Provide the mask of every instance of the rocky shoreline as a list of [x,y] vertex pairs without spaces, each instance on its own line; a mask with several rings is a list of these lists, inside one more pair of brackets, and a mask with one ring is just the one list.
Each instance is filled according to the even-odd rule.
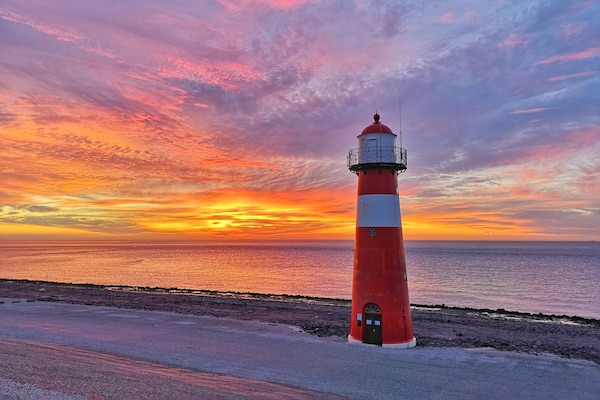
[[[307,333],[340,341],[344,341],[349,330],[350,300],[284,295],[272,295],[245,293],[122,286],[107,286],[87,284],[73,284],[38,281],[0,279],[0,298],[19,298],[31,301],[58,301],[70,303],[133,309],[162,311],[245,320],[253,320],[295,326]],[[513,312],[500,309],[494,310],[422,305],[413,305],[412,315],[414,332],[419,347],[452,347],[475,348],[487,347],[499,350],[541,354],[549,353],[563,357],[588,360],[600,364],[600,321],[587,318]]]

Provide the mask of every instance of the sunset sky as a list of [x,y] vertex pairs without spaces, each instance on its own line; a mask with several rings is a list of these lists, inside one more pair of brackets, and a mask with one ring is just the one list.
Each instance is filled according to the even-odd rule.
[[402,103],[403,147],[408,149],[408,169],[399,179],[405,239],[460,240],[600,240],[600,3],[592,0],[437,1],[131,0],[3,0],[0,4],[0,239],[82,238],[113,239],[209,239],[214,238],[353,239],[357,177],[346,169],[346,152],[358,146],[356,137],[378,111],[382,122],[399,133],[399,97]]

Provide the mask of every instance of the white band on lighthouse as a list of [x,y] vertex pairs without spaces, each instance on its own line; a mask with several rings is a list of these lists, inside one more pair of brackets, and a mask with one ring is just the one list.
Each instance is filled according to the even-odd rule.
[[399,199],[398,195],[390,194],[371,194],[367,195],[359,195],[357,206],[357,218],[356,227],[401,227],[401,219],[400,214]]

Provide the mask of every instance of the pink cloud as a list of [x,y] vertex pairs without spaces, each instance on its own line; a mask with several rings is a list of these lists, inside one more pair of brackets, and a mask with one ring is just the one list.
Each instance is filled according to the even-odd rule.
[[512,114],[531,114],[541,112],[546,110],[549,108],[534,108],[533,109],[529,109],[517,110],[510,113]]
[[315,0],[257,0],[235,1],[228,1],[226,0],[221,2],[228,10],[235,11],[241,11],[249,6],[253,6],[257,4],[265,3],[274,8],[285,10],[290,10],[304,4],[311,3],[315,2]]
[[590,48],[580,52],[563,55],[559,55],[550,57],[543,60],[535,64],[548,64],[556,62],[569,62],[581,60],[600,56],[600,47],[595,48]]
[[46,24],[40,22],[33,19],[27,18],[5,10],[0,10],[0,17],[9,21],[27,26],[39,32],[52,37],[61,42],[74,43],[76,47],[86,52],[99,56],[115,60],[119,60],[120,58],[107,49],[100,46],[99,47],[96,38],[88,38],[72,30],[67,30],[52,26],[52,23]]
[[521,35],[516,34],[512,34],[502,42],[501,41],[500,46],[505,47],[512,47],[517,46],[524,47],[528,46],[529,42],[529,41],[522,38]]
[[469,10],[470,11],[466,11],[463,15],[465,19],[470,20],[474,20],[476,15],[475,11]]
[[271,6],[275,8],[286,9],[291,9],[304,4],[314,2],[314,0],[267,0],[266,2],[270,4]]
[[82,40],[84,38],[72,32],[68,32],[64,30],[60,30],[49,26],[44,25],[30,19],[28,19],[6,10],[0,10],[0,18],[2,18],[12,22],[22,24],[31,27],[31,28],[40,32],[54,37],[61,41],[70,42],[77,42]]
[[561,31],[563,35],[568,37],[581,33],[587,27],[587,23],[579,23],[575,24],[571,24],[564,26],[561,30]]
[[577,73],[573,74],[563,75],[556,76],[546,79],[546,81],[553,82],[567,80],[567,79],[580,78],[594,76],[600,76],[600,72],[596,71],[588,71],[586,72]]
[[258,72],[254,71],[249,67],[243,64],[230,62],[228,63],[197,63],[192,61],[181,59],[167,59],[172,66],[168,68],[163,68],[160,72],[161,76],[181,78],[196,80],[219,86],[226,90],[237,90],[242,82],[250,82],[262,79],[262,75]]
[[440,23],[449,24],[453,23],[454,22],[454,18],[455,16],[453,12],[449,11],[447,11],[440,16],[438,20]]

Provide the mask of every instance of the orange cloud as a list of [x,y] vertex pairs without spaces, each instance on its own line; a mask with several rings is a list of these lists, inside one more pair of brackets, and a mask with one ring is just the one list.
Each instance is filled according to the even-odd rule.
[[[63,122],[45,128],[26,136],[20,135],[17,130],[0,138],[0,144],[4,150],[0,170],[10,178],[3,187],[4,194],[0,193],[0,204],[5,204],[0,219],[4,224],[5,234],[20,234],[31,229],[12,229],[16,226],[38,226],[39,234],[66,235],[85,232],[90,234],[158,236],[163,235],[218,237],[352,237],[354,206],[338,200],[349,196],[334,186],[325,192],[320,186],[318,176],[327,177],[315,171],[314,189],[302,188],[303,182],[289,175],[289,159],[259,159],[221,151],[193,136],[178,134],[168,157],[156,155],[156,149],[141,151],[138,137],[123,141],[127,136],[115,136],[120,142],[112,142],[110,133],[103,138],[94,132],[79,129],[79,133],[60,133],[71,130],[70,125]],[[321,169],[316,163],[312,168]]]

